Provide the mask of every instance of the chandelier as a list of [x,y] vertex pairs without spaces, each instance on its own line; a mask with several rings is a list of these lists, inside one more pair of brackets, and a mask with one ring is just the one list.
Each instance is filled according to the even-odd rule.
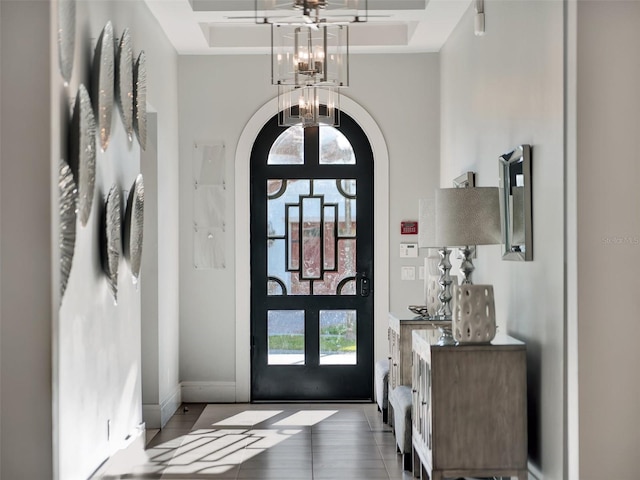
[[323,125],[339,126],[339,89],[349,85],[349,23],[367,21],[367,0],[256,0],[256,20],[271,24],[272,84],[278,86],[279,126],[301,125],[305,127]]
[[278,125],[283,126],[290,126],[299,125],[304,128],[314,126],[328,125],[333,126],[339,126],[339,95],[336,88],[329,87],[278,85]]
[[312,24],[295,25],[289,24],[272,24],[272,84],[277,85],[310,86],[324,86],[343,87],[349,85],[349,68],[348,25],[338,24]]
[[368,18],[368,0],[255,0],[255,18],[257,23],[296,23],[300,22],[317,24],[322,22],[335,23],[343,23],[366,22]]

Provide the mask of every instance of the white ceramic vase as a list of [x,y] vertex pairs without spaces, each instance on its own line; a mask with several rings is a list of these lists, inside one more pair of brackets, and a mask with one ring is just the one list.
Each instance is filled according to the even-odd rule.
[[493,286],[485,285],[463,284],[453,289],[452,308],[452,331],[454,339],[458,343],[488,343],[496,336],[495,308]]

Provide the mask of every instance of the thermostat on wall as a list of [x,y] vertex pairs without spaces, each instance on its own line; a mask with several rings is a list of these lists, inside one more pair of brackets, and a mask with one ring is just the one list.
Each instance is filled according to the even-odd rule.
[[407,258],[418,257],[418,243],[400,243],[400,258]]

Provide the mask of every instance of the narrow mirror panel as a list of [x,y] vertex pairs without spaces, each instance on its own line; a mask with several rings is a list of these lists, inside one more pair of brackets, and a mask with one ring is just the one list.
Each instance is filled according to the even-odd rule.
[[527,145],[521,145],[512,151],[506,153],[499,157],[500,178],[500,202],[503,254],[502,258],[506,260],[531,261],[533,257],[532,242],[532,209],[531,164],[531,147]]

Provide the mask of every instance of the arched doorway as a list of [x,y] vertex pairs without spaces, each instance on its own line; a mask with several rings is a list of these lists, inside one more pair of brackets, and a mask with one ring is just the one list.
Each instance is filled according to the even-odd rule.
[[265,125],[256,138],[251,155],[251,397],[253,401],[294,400],[372,400],[373,380],[373,217],[373,153],[366,135],[352,118],[343,113],[340,127],[279,127],[275,116]]
[[[250,199],[250,157],[254,142],[260,131],[277,110],[277,98],[273,98],[256,111],[248,121],[238,141],[235,157],[234,181],[235,189],[234,205],[235,209],[235,290],[236,294],[235,305],[236,335],[235,382],[228,385],[235,388],[235,401],[240,402],[250,401],[251,395],[251,376],[250,353],[251,336],[250,321]],[[374,206],[375,215],[377,220],[374,226],[374,260],[376,267],[373,279],[377,294],[374,300],[374,358],[386,358],[388,351],[387,333],[389,304],[389,236],[389,156],[385,140],[379,127],[374,119],[361,105],[341,94],[340,99],[341,111],[355,119],[365,133],[372,147],[374,158],[374,187],[375,191]]]

